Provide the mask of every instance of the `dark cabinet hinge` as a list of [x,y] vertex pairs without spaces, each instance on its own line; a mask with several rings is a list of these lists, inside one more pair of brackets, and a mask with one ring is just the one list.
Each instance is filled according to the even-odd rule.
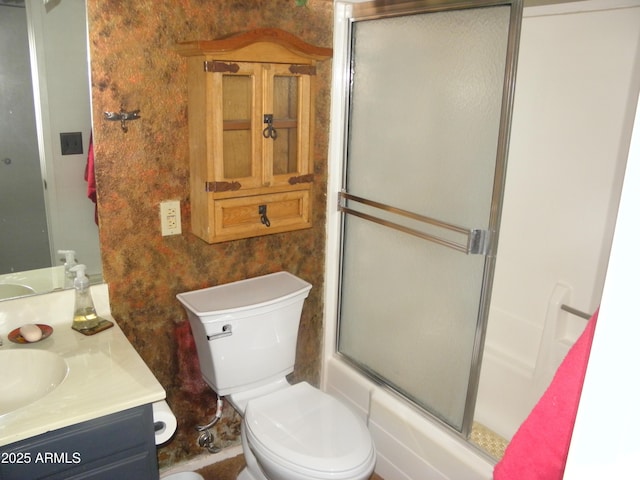
[[298,184],[301,183],[312,183],[314,179],[314,175],[312,174],[305,174],[307,175],[303,175],[289,178],[288,183],[292,185]]
[[237,73],[239,70],[239,65],[234,63],[227,63],[216,61],[204,61],[204,72],[224,72]]
[[232,182],[205,182],[205,192],[218,192],[235,191],[241,189],[241,184],[236,181]]
[[293,74],[312,75],[316,75],[316,67],[312,65],[292,65],[289,67],[289,71]]

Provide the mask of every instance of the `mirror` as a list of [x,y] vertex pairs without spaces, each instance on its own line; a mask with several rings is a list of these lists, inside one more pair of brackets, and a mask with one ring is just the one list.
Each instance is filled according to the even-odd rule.
[[[84,263],[92,281],[101,281],[101,266],[97,225],[95,221],[95,205],[87,196],[88,185],[85,176],[91,131],[90,87],[88,67],[86,14],[85,0],[49,0],[46,5],[42,0],[0,0],[0,142],[0,285],[20,285],[40,293],[67,286],[59,250],[75,250],[78,263]],[[5,286],[3,290],[14,292],[22,290]]]

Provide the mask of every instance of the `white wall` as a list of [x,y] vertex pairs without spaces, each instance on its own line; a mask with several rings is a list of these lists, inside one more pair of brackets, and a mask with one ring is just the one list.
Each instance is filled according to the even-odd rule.
[[[42,0],[27,0],[33,33],[33,40],[37,53],[37,66],[40,79],[39,85],[42,102],[41,110],[43,126],[41,133],[42,153],[47,159],[48,210],[53,252],[63,248],[77,250],[78,261],[87,265],[87,273],[96,274],[102,272],[97,227],[94,221],[94,205],[87,197],[87,184],[84,179],[84,175],[91,128],[90,82],[87,64],[86,0],[66,0],[43,5]],[[62,132],[82,132],[84,153],[79,155],[61,155],[60,136]],[[54,255],[54,265],[58,264],[58,255]]]
[[640,367],[640,350],[637,343],[640,338],[640,326],[638,311],[638,273],[640,269],[640,250],[637,245],[640,234],[640,217],[638,213],[640,206],[640,103],[636,102],[637,108],[634,132],[627,167],[601,306],[564,477],[568,480],[624,479],[637,477],[640,440],[637,434],[637,426],[640,422],[640,385],[636,379]]
[[[640,34],[640,2],[629,8],[612,8],[617,2],[579,2],[564,6],[526,8],[522,31],[505,197],[493,292],[476,415],[476,419],[509,439],[543,392],[564,355],[586,324],[585,320],[561,311],[549,303],[562,293],[562,302],[589,313],[594,312],[600,302],[633,119],[633,104],[638,91],[638,38]],[[544,327],[554,330],[543,337]]]

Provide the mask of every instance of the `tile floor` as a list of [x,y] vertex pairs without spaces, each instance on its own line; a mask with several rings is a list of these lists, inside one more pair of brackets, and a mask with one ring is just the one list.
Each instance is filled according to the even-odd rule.
[[[214,464],[197,471],[201,475],[207,480],[236,480],[237,476],[245,465],[243,454]],[[373,474],[370,480],[384,480],[380,476]]]

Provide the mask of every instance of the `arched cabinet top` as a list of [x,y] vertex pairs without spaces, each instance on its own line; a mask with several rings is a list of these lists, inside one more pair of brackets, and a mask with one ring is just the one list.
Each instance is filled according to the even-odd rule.
[[183,42],[178,44],[177,50],[180,55],[188,57],[193,56],[200,56],[213,59],[246,62],[294,63],[303,64],[310,64],[330,58],[332,54],[332,49],[312,45],[283,30],[275,28],[263,28],[226,37],[220,39]]

